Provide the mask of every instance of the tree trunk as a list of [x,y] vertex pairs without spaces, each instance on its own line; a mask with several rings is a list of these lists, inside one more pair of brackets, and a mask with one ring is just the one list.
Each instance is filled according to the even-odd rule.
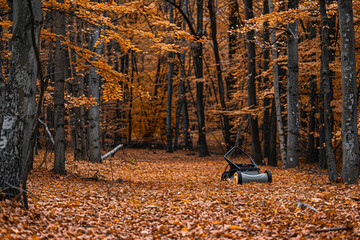
[[[89,136],[89,160],[92,162],[102,162],[101,157],[100,133],[100,125],[99,127],[100,119],[100,76],[96,72],[96,68],[91,68],[89,72],[89,95],[95,99],[98,105],[90,107],[88,111],[89,125],[89,130],[88,128]],[[102,43],[95,47],[94,46],[100,36],[101,29],[97,28],[92,40],[91,39],[90,47],[92,51],[98,54],[101,54],[104,44]],[[92,60],[96,60],[94,56]]]
[[[236,46],[237,36],[235,31],[239,26],[239,8],[237,0],[229,0],[229,28],[228,37],[229,41],[228,46],[229,67],[231,68],[233,63],[233,59],[236,52]],[[233,72],[231,69],[226,79],[227,94],[227,98],[230,99],[232,98],[232,94],[236,91],[235,84],[236,86],[236,80],[232,74]]]
[[[207,146],[206,137],[205,121],[204,106],[204,89],[203,66],[203,47],[202,42],[196,42],[194,48],[194,52],[193,56],[195,72],[196,82],[196,103],[197,109],[198,131],[198,138],[199,156],[209,156],[209,151]],[[203,35],[203,0],[197,0],[197,27],[196,34],[197,32],[197,37],[201,38]]]
[[342,83],[342,130],[343,152],[343,160],[342,177],[346,183],[356,184],[359,177],[359,153],[358,140],[357,117],[356,67],[355,50],[355,44],[353,15],[352,0],[339,0],[338,8],[339,12],[340,31],[341,39],[341,61]]
[[[263,138],[263,148],[264,158],[267,157],[269,158],[270,150],[270,116],[269,114],[270,98],[265,96],[263,101],[263,105],[265,109],[264,111],[263,120],[262,132]],[[267,72],[269,68],[269,66],[270,52],[268,47],[270,46],[270,39],[268,26],[268,22],[265,22],[263,26],[264,26],[263,34],[265,50],[264,48],[263,53],[263,72]],[[263,3],[263,13],[264,15],[269,13],[269,11],[268,0],[264,0]],[[263,79],[263,83],[264,85],[263,89],[267,88],[269,84],[269,79],[266,75]]]
[[337,173],[335,161],[335,157],[332,143],[331,118],[331,109],[330,102],[331,98],[330,75],[329,63],[330,59],[329,48],[330,44],[328,20],[326,10],[326,0],[319,0],[320,6],[321,21],[322,49],[321,67],[322,73],[321,75],[324,89],[323,100],[324,111],[325,145],[329,180],[332,182],[336,180],[337,176]]
[[[128,120],[128,126],[127,131],[128,129],[127,143],[130,144],[131,144],[132,140],[132,115],[133,95],[133,91],[132,87],[129,87],[129,101]],[[136,59],[132,50],[131,53],[131,69],[130,84],[132,84],[134,79],[134,74],[136,62],[135,63]]]
[[[1,134],[1,130],[3,123],[3,119],[5,107],[6,102],[5,99],[6,88],[4,76],[2,71],[0,71],[0,132]],[[0,69],[2,69],[3,61],[1,57],[0,58]],[[0,36],[2,39],[2,28],[0,25]],[[0,44],[0,52],[2,52],[2,44]]]
[[210,18],[211,32],[211,34],[215,59],[217,76],[218,82],[218,87],[221,109],[222,113],[220,114],[222,118],[223,122],[223,133],[227,150],[231,150],[230,149],[232,145],[230,137],[230,127],[229,118],[226,112],[227,108],[225,100],[225,92],[222,73],[220,56],[219,52],[219,48],[217,38],[217,34],[216,15],[215,8],[213,0],[208,0],[208,6]]
[[[247,51],[248,57],[247,55],[248,61],[248,106],[251,108],[255,108],[257,104],[256,101],[256,94],[255,79],[256,75],[255,54],[254,31],[247,31]],[[263,159],[262,155],[261,146],[259,138],[259,132],[258,127],[257,118],[250,115],[249,119],[250,125],[251,138],[252,148],[252,153],[255,163],[259,164],[263,163]],[[245,19],[248,20],[253,18],[253,4],[252,0],[245,0]]]
[[[180,64],[180,77],[178,103],[177,111],[176,116],[177,116],[176,129],[177,133],[176,131],[174,142],[174,148],[178,148],[178,141],[180,117],[180,112],[182,112],[182,117],[183,133],[185,148],[188,149],[192,149],[192,143],[190,138],[189,125],[189,119],[187,103],[186,92],[186,88],[184,79],[186,75],[185,72],[185,61],[186,51],[184,50],[179,57]],[[183,10],[185,14],[188,14],[188,2],[189,1],[185,0],[183,2]],[[182,25],[182,29],[186,32],[186,22],[184,21]],[[185,39],[182,39],[182,42],[185,43]]]
[[[36,97],[36,80],[39,68],[39,54],[38,50],[40,30],[42,22],[42,1],[38,0],[33,0],[29,7],[29,1],[21,0],[14,0],[12,3],[13,17],[13,32],[11,48],[10,74],[7,86],[6,105],[3,115],[3,122],[0,143],[0,189],[7,199],[20,196],[20,187],[25,190],[29,167],[33,157],[34,135],[34,130],[37,112]],[[27,208],[26,192],[23,192],[23,200]]]
[[[65,165],[65,140],[64,119],[65,115],[64,102],[64,87],[66,75],[66,51],[63,47],[60,42],[62,39],[58,37],[56,42],[55,59],[55,74],[54,97],[54,119],[55,131],[54,164],[54,173],[63,175],[66,174]],[[65,14],[60,12],[56,12],[56,34],[60,36],[66,36],[65,27]],[[63,3],[63,0],[58,0],[59,3]]]
[[[315,115],[317,109],[316,102],[317,92],[316,94],[317,88],[316,75],[310,75],[310,80],[309,78],[310,83],[309,94],[309,105],[311,109],[309,113],[309,118],[308,137],[306,155],[306,162],[309,163],[313,163],[317,162],[318,156],[317,158],[317,153],[315,141],[316,122]],[[314,21],[310,21],[309,32],[309,39],[311,40],[316,38],[316,28],[313,26],[317,23]],[[315,54],[312,54],[312,57],[311,61],[317,61]]]
[[[171,124],[172,122],[172,118],[171,113],[172,113],[171,109],[172,105],[172,94],[173,90],[172,89],[172,85],[174,69],[174,52],[169,52],[169,56],[168,75],[167,88],[167,92],[166,119],[166,135],[167,141],[166,152],[170,153],[173,152],[172,135],[172,128]],[[174,9],[173,5],[169,4],[170,19],[169,17],[169,19],[170,23],[174,23]]]
[[[278,49],[276,37],[276,31],[272,30],[271,34],[272,50],[273,70],[274,92],[275,103],[276,111],[276,117],[278,125],[278,131],[280,146],[280,150],[282,163],[282,167],[285,168],[286,164],[286,144],[284,130],[284,125],[281,112],[280,86],[279,83],[279,66],[277,62],[278,56]],[[269,0],[269,11],[270,13],[274,12],[274,5],[272,0]]]
[[[298,105],[299,101],[298,88],[298,73],[299,69],[298,50],[298,19],[292,23],[289,23],[287,28],[288,32],[288,39],[287,43],[288,49],[288,76],[287,87],[288,125],[288,138],[287,142],[288,146],[287,151],[287,156],[285,168],[293,168],[299,166],[299,112]],[[294,9],[298,8],[298,0],[289,1],[289,9]]]
[[276,142],[276,129],[277,131],[276,122],[276,115],[275,98],[273,98],[272,103],[271,110],[270,127],[269,148],[268,165],[273,166],[277,166],[277,161]]

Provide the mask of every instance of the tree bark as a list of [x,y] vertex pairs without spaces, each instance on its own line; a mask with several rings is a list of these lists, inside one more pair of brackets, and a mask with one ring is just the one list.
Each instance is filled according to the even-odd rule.
[[[299,101],[298,88],[298,74],[299,70],[298,49],[298,20],[296,20],[292,23],[289,23],[287,28],[288,32],[288,39],[287,43],[288,49],[288,76],[287,87],[288,125],[287,156],[285,168],[293,168],[299,166],[299,110],[298,105]],[[294,9],[298,8],[298,0],[290,0],[289,3],[289,9]]]
[[273,166],[277,166],[277,161],[276,142],[276,129],[277,131],[276,122],[276,114],[275,99],[274,97],[272,101],[271,112],[270,124],[269,143],[269,148],[268,165]]
[[[14,0],[12,3],[13,17],[13,32],[11,48],[10,75],[7,86],[6,103],[6,107],[3,114],[3,122],[0,143],[0,189],[7,198],[19,197],[21,188],[26,190],[26,182],[30,165],[32,161],[33,155],[35,122],[37,117],[36,90],[36,79],[39,72],[39,51],[38,51],[40,31],[42,22],[42,1],[38,0],[29,1],[25,0]],[[23,191],[23,199],[26,208],[27,198]]]
[[[188,149],[192,149],[192,143],[190,138],[189,119],[187,103],[186,92],[186,88],[184,79],[186,75],[185,72],[185,62],[186,50],[184,50],[179,57],[180,64],[180,78],[179,89],[178,104],[176,112],[176,130],[174,142],[174,149],[177,149],[178,145],[178,140],[180,120],[180,112],[182,112],[182,119],[183,133],[185,148]],[[183,12],[188,15],[188,2],[189,1],[185,0],[183,2]],[[182,29],[186,32],[186,22],[184,21],[182,25]],[[182,39],[182,42],[185,42],[185,39]]]
[[[313,163],[317,162],[317,153],[315,141],[316,122],[315,115],[317,109],[316,102],[317,92],[316,94],[317,88],[316,75],[310,75],[310,80],[309,78],[310,83],[309,92],[309,104],[310,108],[309,117],[308,137],[306,155],[306,162],[309,163]],[[314,21],[310,21],[309,32],[309,39],[311,40],[316,38],[316,28],[313,26],[317,23]],[[312,58],[311,61],[317,61],[315,54],[312,54]]]
[[[0,71],[0,132],[1,134],[1,130],[3,123],[3,119],[5,107],[6,102],[5,99],[6,88],[5,81],[2,71]],[[3,61],[1,57],[0,58],[0,69],[2,69]],[[0,25],[0,37],[2,37],[2,28]],[[0,43],[0,52],[2,52],[2,46]]]
[[[167,91],[167,95],[166,116],[166,137],[167,139],[166,152],[170,153],[173,152],[172,133],[172,115],[171,117],[172,110],[171,112],[172,104],[172,97],[173,89],[172,85],[174,70],[174,54],[173,52],[169,52],[169,61],[168,70]],[[174,23],[174,9],[173,5],[169,4],[170,19],[169,17],[169,19],[170,23]]]
[[[270,150],[270,128],[271,130],[270,123],[269,107],[270,105],[270,98],[265,96],[263,101],[263,105],[265,109],[264,111],[263,118],[262,134],[263,138],[263,148],[264,158],[267,157],[269,158]],[[265,48],[263,51],[263,72],[264,72],[268,71],[269,67],[270,51],[269,52],[270,40],[270,36],[268,26],[268,22],[265,22],[263,26],[264,27],[263,34],[263,39]],[[263,13],[264,15],[269,13],[269,11],[268,0],[264,0],[263,3]],[[264,89],[269,85],[269,79],[266,75],[263,79]]]
[[[58,37],[56,42],[55,59],[55,74],[54,97],[54,117],[55,133],[54,168],[54,173],[59,174],[66,175],[65,164],[65,140],[64,119],[65,115],[64,102],[64,93],[65,89],[64,87],[66,75],[66,68],[65,64],[66,58],[66,51],[63,47],[60,42],[62,39]],[[60,12],[56,12],[56,34],[60,36],[65,36],[65,14]],[[64,3],[64,0],[58,0],[59,3]]]
[[324,108],[325,138],[325,146],[329,180],[333,183],[337,177],[337,173],[335,161],[335,157],[332,142],[331,119],[331,109],[330,102],[331,98],[330,75],[329,63],[330,59],[329,48],[330,44],[328,20],[326,10],[326,0],[319,0],[320,8],[321,21],[322,47],[322,52],[321,65],[322,73],[321,75],[323,83],[324,88],[323,100]]
[[[276,37],[276,31],[274,28],[271,32],[272,51],[273,69],[274,92],[274,93],[276,112],[276,117],[278,125],[278,131],[280,146],[280,150],[282,163],[282,167],[285,168],[286,164],[286,150],[287,152],[284,130],[284,125],[281,112],[280,86],[279,83],[279,66],[277,62],[278,56],[278,49]],[[274,12],[274,5],[272,0],[269,0],[269,11],[270,13]]]
[[[97,106],[93,106],[89,108],[88,112],[89,124],[89,130],[88,128],[89,136],[89,160],[92,162],[102,162],[101,157],[100,133],[100,125],[99,127],[100,119],[100,76],[96,72],[96,68],[91,68],[89,72],[89,95],[95,99],[97,103]],[[101,54],[104,44],[102,43],[95,47],[94,45],[100,37],[101,29],[97,28],[93,37],[90,43],[90,47],[92,51],[98,54]],[[96,59],[94,56],[92,60]]]
[[[204,89],[203,66],[203,47],[202,42],[196,42],[194,47],[194,51],[193,58],[195,71],[196,83],[196,103],[197,109],[198,131],[198,138],[199,156],[208,156],[209,152],[206,140],[205,116],[204,109]],[[197,23],[196,36],[200,38],[203,36],[203,0],[197,0]]]
[[226,112],[227,108],[225,100],[225,92],[222,73],[220,56],[219,51],[219,47],[217,39],[217,34],[216,15],[215,8],[213,0],[208,0],[208,6],[210,18],[211,32],[211,34],[215,59],[217,76],[218,82],[218,87],[221,109],[222,113],[219,115],[222,117],[223,123],[223,133],[227,150],[231,150],[232,145],[230,137],[230,127],[229,118]]
[[[248,106],[252,109],[257,106],[256,98],[256,94],[255,79],[256,75],[255,50],[254,35],[254,31],[248,31],[247,36],[248,72]],[[263,159],[262,155],[261,146],[259,138],[259,132],[257,118],[250,115],[249,119],[250,125],[251,137],[252,149],[252,153],[255,163],[259,164],[263,163]],[[253,10],[253,0],[245,0],[245,19],[248,20],[254,17]]]
[[[229,51],[228,49],[229,67],[231,68],[233,63],[233,59],[236,52],[236,49],[237,35],[235,31],[239,26],[239,18],[238,13],[239,15],[239,6],[237,0],[229,0],[229,28],[228,37],[229,41],[228,45]],[[235,84],[236,86],[236,81],[233,75],[232,76],[233,71],[231,70],[226,78],[227,96],[228,100],[232,98],[232,94],[236,91]]]
[[[131,144],[132,140],[132,117],[133,95],[133,91],[132,87],[129,87],[129,109],[127,115],[128,113],[128,126],[127,131],[128,129],[127,142],[129,144]],[[134,74],[136,62],[136,58],[133,51],[131,51],[131,71],[130,82],[132,85],[134,78]]]
[[341,43],[341,61],[342,83],[342,130],[343,152],[343,160],[342,177],[346,183],[356,184],[359,177],[359,145],[358,140],[357,117],[356,67],[355,50],[355,40],[353,16],[352,0],[339,0],[338,6],[340,27]]

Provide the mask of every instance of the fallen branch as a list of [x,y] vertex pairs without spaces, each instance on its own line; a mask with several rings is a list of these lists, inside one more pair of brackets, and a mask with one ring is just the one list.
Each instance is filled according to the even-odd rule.
[[112,150],[102,156],[101,155],[101,160],[105,160],[106,158],[116,153],[119,149],[123,147],[123,144],[120,144],[117,146]]
[[6,182],[3,182],[10,187],[14,188],[23,192],[29,193],[31,195],[38,200],[40,200],[36,195],[29,191],[15,186],[10,184]]
[[322,232],[337,231],[347,230],[350,228],[343,226],[341,227],[328,228],[322,229],[316,229],[315,232]]
[[47,125],[47,124],[40,119],[37,120],[40,122],[43,126],[44,124],[45,129],[48,134],[50,138],[50,140],[55,146],[55,142]]
[[97,170],[93,176],[89,177],[83,177],[75,173],[71,174],[68,175],[63,178],[65,179],[71,177],[73,177],[85,180],[93,180],[98,181],[99,179],[97,173],[98,175],[99,170]]
[[297,208],[307,207],[308,208],[316,212],[320,212],[319,211],[309,205],[305,204],[306,203],[297,202],[296,204]]

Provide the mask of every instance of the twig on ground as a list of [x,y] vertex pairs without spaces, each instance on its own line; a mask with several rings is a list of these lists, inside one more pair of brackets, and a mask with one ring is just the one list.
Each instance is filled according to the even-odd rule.
[[323,232],[336,231],[349,230],[349,228],[345,226],[341,226],[341,227],[328,228],[322,229],[316,229],[315,232]]
[[11,187],[24,192],[28,193],[34,197],[38,200],[40,200],[36,195],[29,191],[15,186],[10,184],[6,182],[4,182],[5,184]]

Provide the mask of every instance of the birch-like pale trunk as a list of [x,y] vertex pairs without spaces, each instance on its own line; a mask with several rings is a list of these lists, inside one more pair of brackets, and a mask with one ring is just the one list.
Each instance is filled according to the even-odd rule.
[[353,16],[352,0],[339,0],[338,6],[340,27],[341,45],[341,62],[342,84],[342,124],[343,160],[342,177],[346,183],[356,184],[359,177],[359,148],[357,122],[357,101],[356,70],[355,47],[354,21]]
[[[39,61],[38,49],[40,32],[42,21],[42,1],[38,0],[14,0],[12,3],[13,19],[13,34],[11,48],[10,75],[6,88],[7,92],[6,97],[6,107],[3,114],[3,122],[0,143],[0,189],[7,199],[20,196],[20,189],[26,189],[26,182],[30,164],[32,162],[34,141],[34,129],[37,115],[36,92],[36,81],[39,67],[38,65]],[[22,201],[27,202],[25,195]]]
[[[286,144],[284,130],[284,126],[281,113],[280,89],[279,82],[279,66],[277,62],[278,56],[278,48],[276,40],[276,31],[274,28],[271,32],[272,51],[273,70],[274,92],[275,103],[276,111],[276,117],[278,125],[278,131],[280,146],[280,151],[283,169],[286,165]],[[270,13],[274,12],[274,5],[272,0],[269,0],[269,11]]]
[[[96,72],[96,68],[92,67],[89,72],[89,95],[96,99],[97,105],[89,108],[88,113],[89,126],[88,130],[89,140],[89,160],[92,162],[102,162],[101,157],[100,132],[100,75]],[[90,47],[92,48],[92,51],[100,55],[104,47],[104,43],[101,43],[94,48],[94,45],[100,37],[101,29],[97,28],[92,38]]]

